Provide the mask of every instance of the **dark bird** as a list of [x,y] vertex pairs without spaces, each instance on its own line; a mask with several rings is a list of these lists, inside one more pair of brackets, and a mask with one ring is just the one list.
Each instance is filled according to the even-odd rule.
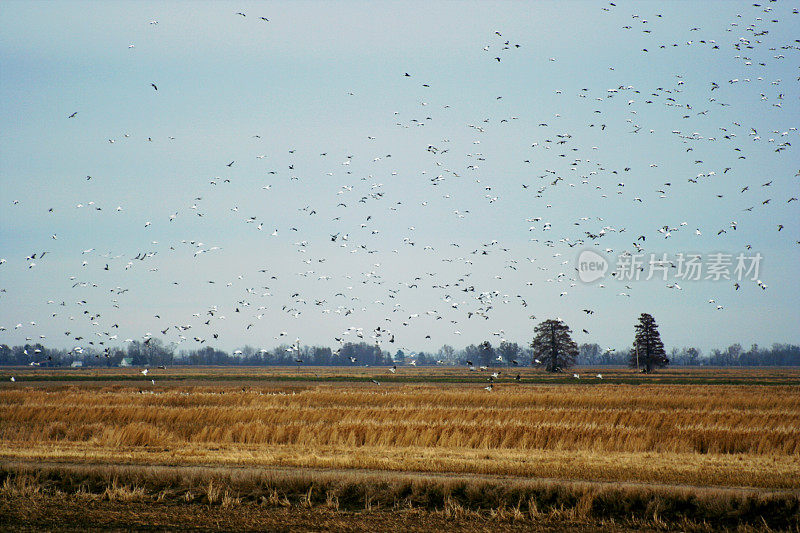
[[78,111],[74,112],[70,115],[69,114],[68,118],[73,118],[77,115]]
[[155,83],[151,83],[150,85],[157,91],[158,89]]
[[233,167],[231,166],[235,163],[235,159],[234,161],[232,161],[228,164],[225,166],[229,167]]

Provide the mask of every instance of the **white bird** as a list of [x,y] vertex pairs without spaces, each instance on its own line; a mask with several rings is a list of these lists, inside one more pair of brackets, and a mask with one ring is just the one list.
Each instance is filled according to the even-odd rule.
[[141,374],[145,375],[145,376],[147,375],[149,370],[146,368],[140,372],[142,373]]
[[603,378],[602,374],[599,374],[599,373],[595,376],[599,379],[603,379]]
[[580,375],[576,373],[572,375],[574,376],[573,377],[576,379],[580,379]]

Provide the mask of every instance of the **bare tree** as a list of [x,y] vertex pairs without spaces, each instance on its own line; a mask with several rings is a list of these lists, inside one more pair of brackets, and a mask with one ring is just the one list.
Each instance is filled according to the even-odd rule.
[[507,364],[518,364],[518,360],[522,354],[522,350],[516,342],[510,342],[503,340],[496,349],[497,354],[501,356]]
[[489,366],[494,359],[495,355],[495,351],[490,342],[488,341],[483,341],[478,347],[479,360],[483,366]]

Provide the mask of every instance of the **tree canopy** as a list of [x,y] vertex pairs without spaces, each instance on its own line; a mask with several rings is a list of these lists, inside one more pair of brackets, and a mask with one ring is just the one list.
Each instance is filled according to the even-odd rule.
[[630,367],[639,369],[645,373],[650,373],[656,368],[663,368],[669,364],[669,360],[667,356],[654,319],[649,313],[642,313],[639,318],[639,322],[635,326],[635,338],[629,362]]
[[535,336],[531,343],[534,358],[549,372],[558,372],[570,367],[574,364],[579,352],[577,344],[571,337],[571,330],[561,319],[549,319],[537,325],[534,330]]

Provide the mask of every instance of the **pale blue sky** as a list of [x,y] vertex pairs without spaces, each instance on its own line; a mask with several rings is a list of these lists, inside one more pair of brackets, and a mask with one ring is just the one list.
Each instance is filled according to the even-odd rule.
[[[654,314],[667,348],[798,341],[798,202],[798,105],[798,42],[800,19],[791,2],[613,2],[460,2],[332,3],[308,2],[10,2],[0,12],[0,259],[0,343],[17,344],[29,338],[54,346],[115,344],[150,333],[183,348],[197,347],[194,336],[228,351],[245,344],[263,348],[293,340],[330,346],[349,328],[363,328],[365,341],[377,326],[393,331],[396,342],[382,348],[436,351],[444,343],[458,347],[488,339],[529,343],[535,323],[558,315],[572,327],[577,341],[627,348],[639,313]],[[657,281],[581,283],[575,270],[578,252],[592,248],[612,260],[626,250],[636,254],[635,240],[644,253],[762,253],[761,288],[755,282]]]

